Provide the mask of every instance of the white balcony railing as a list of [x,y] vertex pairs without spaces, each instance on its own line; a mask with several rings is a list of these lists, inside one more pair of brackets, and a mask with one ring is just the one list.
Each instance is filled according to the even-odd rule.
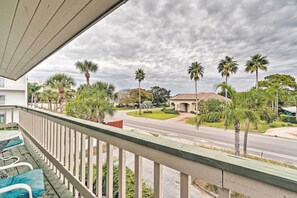
[[[297,198],[297,170],[286,168],[235,156],[163,139],[107,126],[50,112],[17,106],[1,107],[2,108],[14,108],[19,111],[19,127],[39,152],[42,157],[74,194],[77,197],[102,197],[102,182],[103,144],[106,144],[107,179],[106,186],[106,197],[113,197],[113,166],[114,148],[118,148],[119,166],[119,197],[126,197],[126,181],[125,175],[126,167],[126,152],[132,152],[135,157],[134,167],[135,179],[135,197],[142,198],[142,159],[146,158],[154,162],[154,196],[159,198],[163,197],[163,188],[169,187],[163,185],[163,167],[167,166],[180,172],[180,198],[190,197],[191,176],[217,186],[220,197],[225,198],[229,197],[231,191],[241,193],[251,197],[273,197],[278,198],[282,197],[291,198]],[[93,178],[93,168],[94,163],[97,168],[97,175]],[[93,180],[96,179],[96,193],[94,194]],[[88,170],[84,171],[87,165]]]

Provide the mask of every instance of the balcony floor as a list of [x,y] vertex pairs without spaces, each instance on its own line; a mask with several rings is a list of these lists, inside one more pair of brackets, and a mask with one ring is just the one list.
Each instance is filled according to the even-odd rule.
[[[45,163],[40,157],[33,149],[30,145],[26,143],[24,146],[19,146],[8,151],[3,153],[2,156],[11,156],[11,155],[20,157],[20,161],[22,162],[26,162],[30,163],[33,167],[34,169],[38,168],[42,168],[44,173],[45,192],[43,197],[46,198],[56,198],[60,197],[67,198],[72,198],[73,196],[71,193],[58,177]],[[27,168],[25,167],[19,167],[21,168],[10,169],[7,171],[9,175],[15,175],[19,173],[21,173],[27,170]],[[10,164],[13,160],[9,160],[4,163],[1,159],[0,162],[0,166],[2,166],[6,164]]]

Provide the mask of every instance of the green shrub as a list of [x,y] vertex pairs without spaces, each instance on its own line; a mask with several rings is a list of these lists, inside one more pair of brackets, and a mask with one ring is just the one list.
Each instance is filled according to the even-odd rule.
[[277,119],[277,115],[269,108],[265,108],[259,112],[260,115],[260,119],[267,122],[267,123],[271,123]]
[[283,114],[281,114],[280,117],[283,122],[297,123],[296,118],[295,116],[291,116]]
[[178,115],[180,114],[176,111],[172,109],[169,109],[163,108],[161,111],[167,114],[174,114]]
[[221,113],[219,112],[209,112],[211,113],[207,113],[204,118],[204,121],[213,123],[214,122],[219,122],[221,118]]

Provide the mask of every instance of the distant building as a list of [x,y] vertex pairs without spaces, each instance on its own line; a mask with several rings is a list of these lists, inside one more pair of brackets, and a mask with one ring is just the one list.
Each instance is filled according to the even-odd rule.
[[[16,81],[0,77],[0,105],[16,105],[27,106],[27,78],[25,75]],[[11,111],[7,110],[8,111],[1,110],[0,113],[0,124],[6,123],[10,123],[12,118],[11,117]],[[13,116],[14,122],[18,122],[18,117],[17,111],[15,111]]]
[[[170,98],[170,106],[171,108],[177,110],[175,111],[188,112],[195,111],[196,107],[196,95],[194,94],[178,94]],[[222,101],[226,101],[226,99],[229,103],[231,100],[220,95],[216,93],[212,92],[208,93],[199,93],[197,94],[198,98],[198,101],[206,101],[212,99],[214,99]]]

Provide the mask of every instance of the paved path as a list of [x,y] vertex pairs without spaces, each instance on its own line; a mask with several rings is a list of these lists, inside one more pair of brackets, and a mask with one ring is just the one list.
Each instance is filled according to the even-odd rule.
[[180,115],[176,117],[169,119],[166,121],[177,122],[186,122],[184,121],[192,117],[195,117],[195,115],[190,113],[180,113]]
[[[129,111],[118,111],[114,117],[109,120],[124,120],[124,126],[126,126],[158,133],[164,136],[173,137],[194,141],[198,143],[217,146],[229,149],[234,149],[234,132],[230,130],[226,131],[222,129],[206,127],[200,127],[198,131],[194,126],[178,122],[156,120],[144,118],[139,118],[125,115]],[[248,152],[252,154],[258,155],[262,155],[264,157],[282,161],[293,164],[297,165],[297,141],[292,139],[285,139],[277,137],[272,137],[264,135],[250,133],[248,139]],[[242,132],[240,137],[241,141],[241,145],[243,145],[243,134]]]

